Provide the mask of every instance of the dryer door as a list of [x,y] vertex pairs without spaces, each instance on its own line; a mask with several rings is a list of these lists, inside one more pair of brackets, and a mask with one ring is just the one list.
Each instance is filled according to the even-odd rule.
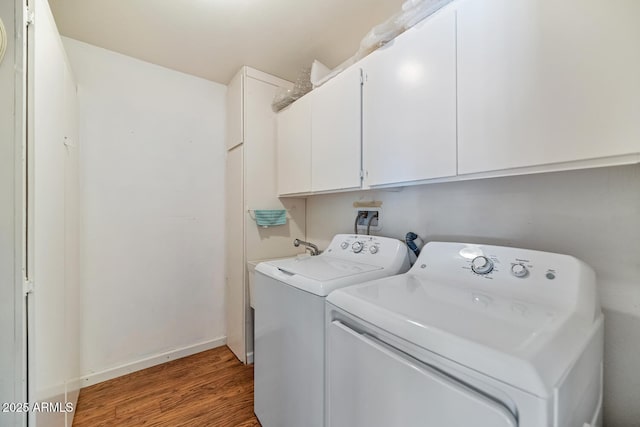
[[332,321],[329,330],[327,407],[329,427],[393,427],[443,426],[452,427],[516,427],[518,423],[513,414],[502,404],[459,382],[446,376],[366,335],[354,331],[339,321]]

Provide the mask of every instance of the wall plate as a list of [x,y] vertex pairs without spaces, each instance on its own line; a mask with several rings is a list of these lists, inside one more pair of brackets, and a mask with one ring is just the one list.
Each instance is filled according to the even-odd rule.
[[371,223],[370,231],[378,231],[382,229],[381,216],[381,208],[377,207],[360,207],[353,210],[355,211],[354,215],[358,215],[360,213],[365,213],[358,218],[358,223],[357,228],[359,233],[366,233],[369,219],[372,216],[374,216]]

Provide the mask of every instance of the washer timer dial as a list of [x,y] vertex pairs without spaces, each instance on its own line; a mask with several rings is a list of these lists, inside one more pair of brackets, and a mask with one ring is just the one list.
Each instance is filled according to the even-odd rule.
[[357,241],[352,244],[352,250],[354,253],[358,253],[361,252],[364,247],[363,243],[358,241]]
[[511,271],[514,276],[519,278],[523,278],[527,276],[528,274],[528,269],[522,264],[515,264],[511,266]]
[[494,265],[492,261],[488,258],[484,256],[476,256],[472,261],[471,265],[472,271],[476,273],[482,275],[487,274],[493,270]]

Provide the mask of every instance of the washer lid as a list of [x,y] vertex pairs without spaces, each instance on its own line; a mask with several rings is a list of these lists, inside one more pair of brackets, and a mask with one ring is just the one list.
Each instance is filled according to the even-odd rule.
[[298,257],[259,263],[255,270],[264,274],[311,293],[321,296],[326,296],[333,290],[341,287],[374,279],[386,275],[383,267],[345,260],[327,255],[310,257]]
[[497,379],[541,397],[548,397],[592,331],[593,325],[585,325],[569,313],[545,306],[512,299],[496,294],[483,293],[474,288],[439,283],[408,273],[338,290],[329,296],[328,301],[335,306],[407,341]]
[[371,271],[379,270],[383,267],[370,265],[352,261],[348,261],[328,256],[320,257],[307,257],[291,258],[273,261],[267,263],[278,268],[279,270],[292,275],[299,275],[311,280],[324,282],[346,277]]

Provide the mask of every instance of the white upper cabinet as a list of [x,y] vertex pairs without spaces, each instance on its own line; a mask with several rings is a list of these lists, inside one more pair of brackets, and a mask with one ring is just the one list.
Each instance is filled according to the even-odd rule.
[[449,6],[404,33],[386,46],[373,53],[362,61],[365,80],[363,91],[363,139],[364,187],[400,183],[452,176],[456,176],[456,19],[455,10]]
[[227,89],[226,104],[226,127],[227,131],[226,142],[226,147],[229,151],[236,146],[243,143],[244,139],[244,115],[243,111],[244,97],[244,73],[237,73],[229,84]]
[[311,192],[311,98],[315,93],[311,93],[301,98],[277,115],[277,172],[278,194],[285,195],[307,193]]
[[311,124],[312,142],[311,146],[312,170],[311,186],[314,192],[359,188],[361,184],[361,73],[360,67],[352,66],[313,92],[312,105],[312,120]]
[[640,151],[640,1],[630,0],[569,0],[560,2],[495,0],[463,0],[458,5],[458,120],[459,174],[465,174],[558,163],[607,159],[610,164],[633,162],[620,157]]

